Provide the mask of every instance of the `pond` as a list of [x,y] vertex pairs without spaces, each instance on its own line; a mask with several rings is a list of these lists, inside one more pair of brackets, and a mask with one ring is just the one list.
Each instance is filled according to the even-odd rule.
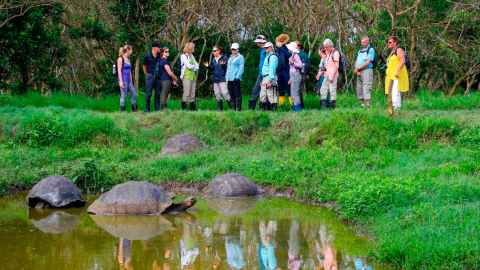
[[[98,216],[86,214],[86,209],[37,210],[25,206],[26,192],[9,197],[0,198],[0,253],[2,257],[0,269],[192,269],[382,269],[371,264],[363,258],[371,242],[367,238],[359,236],[346,224],[336,220],[334,212],[322,207],[283,198],[246,198],[232,199],[204,198],[196,194],[198,200],[196,205],[185,213],[174,215],[150,216]],[[96,197],[86,196],[88,206]]]

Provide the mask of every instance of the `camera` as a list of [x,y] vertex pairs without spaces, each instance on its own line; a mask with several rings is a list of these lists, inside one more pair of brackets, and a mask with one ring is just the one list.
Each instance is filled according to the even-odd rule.
[[383,70],[387,69],[387,65],[384,65],[380,67],[380,70]]

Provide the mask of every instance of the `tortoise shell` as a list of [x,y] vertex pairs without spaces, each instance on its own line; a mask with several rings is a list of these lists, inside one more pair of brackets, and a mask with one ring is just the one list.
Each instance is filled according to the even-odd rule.
[[222,197],[238,197],[253,196],[258,195],[258,188],[256,184],[251,180],[247,178],[240,174],[234,174],[230,173],[219,176],[215,178],[203,189],[203,193],[205,196]]
[[61,176],[51,176],[41,180],[35,185],[29,193],[27,197],[27,205],[31,207],[45,208],[52,207],[56,208],[79,207],[83,207],[86,203],[83,199],[80,191],[76,185],[72,181],[65,177]]

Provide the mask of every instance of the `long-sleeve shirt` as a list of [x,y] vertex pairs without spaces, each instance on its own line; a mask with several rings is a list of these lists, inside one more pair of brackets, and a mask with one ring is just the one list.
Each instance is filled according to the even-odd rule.
[[227,65],[227,72],[226,77],[227,81],[233,81],[236,79],[241,80],[242,76],[244,72],[244,57],[239,53],[234,57],[233,58],[233,54],[229,57]]
[[[196,72],[199,70],[199,66],[195,59],[193,55],[189,55],[185,53],[184,52],[181,56],[181,60],[180,58],[182,68],[181,69],[181,74],[180,78],[183,79],[185,72],[188,69],[194,72]],[[194,64],[190,63],[193,62]]]
[[262,70],[264,62],[266,55],[265,48],[262,48],[260,52],[260,56],[259,71],[259,76],[262,76]]
[[278,65],[278,58],[274,53],[273,51],[266,55],[263,67],[262,68],[262,76],[268,76],[269,81],[274,81],[276,73],[276,69]]
[[303,64],[301,58],[299,54],[293,54],[293,63],[289,62],[289,72],[292,73],[296,72],[300,72],[303,67]]

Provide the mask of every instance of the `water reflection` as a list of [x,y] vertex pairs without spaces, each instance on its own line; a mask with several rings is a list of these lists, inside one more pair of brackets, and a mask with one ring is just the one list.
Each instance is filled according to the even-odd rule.
[[228,198],[209,197],[205,197],[205,200],[209,205],[212,209],[221,214],[227,216],[234,216],[243,214],[251,210],[260,199],[259,197],[253,196],[252,197]]
[[82,210],[75,209],[71,209],[68,213],[62,210],[29,208],[27,208],[29,218],[33,225],[41,231],[47,233],[58,234],[67,232],[73,230],[80,218],[80,214],[82,213]]
[[[335,220],[335,214],[324,209],[310,205],[282,199],[266,199],[260,200],[241,210],[227,200],[221,211],[212,209],[213,205],[222,206],[219,199],[210,207],[205,199],[199,198],[194,214],[184,213],[173,215],[151,216],[90,216],[82,212],[73,212],[62,210],[39,212],[34,209],[25,209],[22,199],[6,205],[0,198],[0,242],[9,244],[0,245],[0,252],[5,258],[1,269],[152,269],[156,270],[211,269],[259,269],[266,270],[289,269],[353,269],[380,270],[363,259],[368,243],[366,239],[357,236],[340,222]],[[48,228],[42,230],[37,221],[44,222]],[[55,227],[58,234],[50,233]]]

